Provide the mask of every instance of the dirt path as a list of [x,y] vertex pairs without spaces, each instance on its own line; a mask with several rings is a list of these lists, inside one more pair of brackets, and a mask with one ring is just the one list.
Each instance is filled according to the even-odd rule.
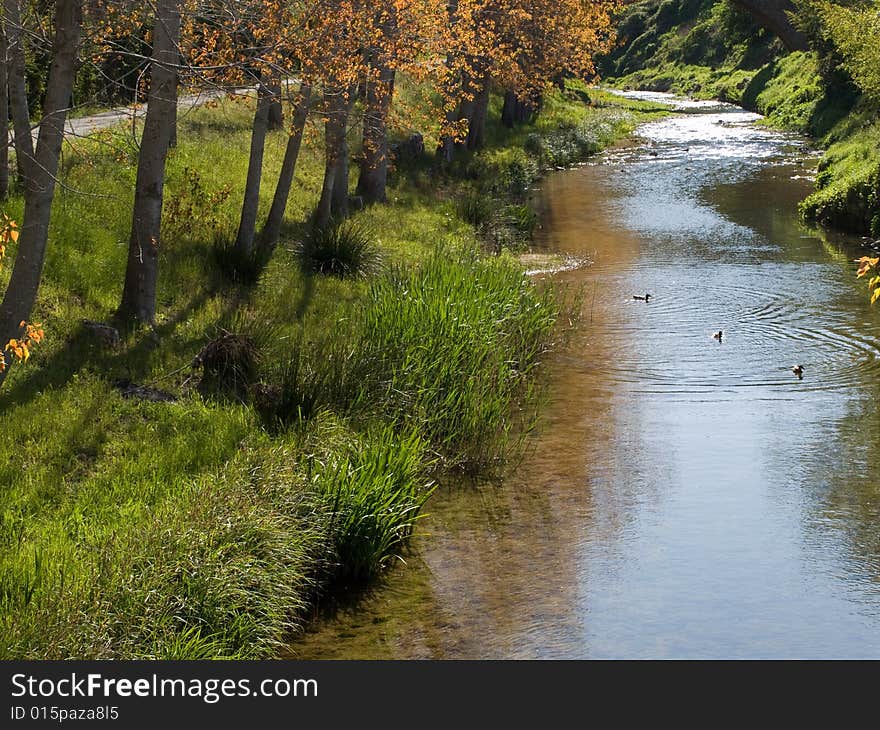
[[[65,127],[66,136],[73,137],[85,137],[97,131],[123,123],[130,124],[135,120],[144,118],[147,110],[147,103],[121,107],[91,115],[75,118],[68,118]],[[181,96],[178,100],[178,114],[188,111],[209,101],[223,97],[231,91],[216,89],[203,91],[199,93]],[[242,93],[248,90],[243,88],[231,90],[232,93]],[[33,133],[36,140],[39,127],[36,127]]]

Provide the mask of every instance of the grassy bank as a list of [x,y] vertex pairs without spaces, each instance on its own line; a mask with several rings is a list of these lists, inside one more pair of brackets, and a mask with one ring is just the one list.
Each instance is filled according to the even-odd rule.
[[880,152],[876,105],[867,101],[835,70],[833,62],[810,52],[787,53],[781,43],[730,2],[711,0],[642,0],[626,10],[620,33],[632,40],[605,60],[603,69],[615,86],[679,93],[697,98],[724,100],[763,114],[768,125],[809,135],[827,151],[820,164],[815,192],[799,206],[804,218],[857,234],[880,236]]
[[[611,142],[650,114],[642,108],[603,97],[591,106],[582,87],[550,95],[538,120],[510,132],[493,125],[486,151],[462,158],[451,172],[441,176],[427,158],[394,173],[389,205],[358,212],[341,246],[365,243],[371,264],[354,276],[326,276],[305,265],[306,220],[317,200],[322,166],[317,126],[309,130],[288,211],[284,241],[255,283],[230,281],[224,244],[235,232],[248,156],[251,102],[231,101],[189,112],[181,119],[178,144],[169,161],[158,322],[155,332],[124,334],[120,342],[105,341],[83,321],[107,321],[118,303],[125,264],[137,149],[120,129],[68,145],[52,224],[44,284],[35,316],[48,334],[27,365],[14,369],[0,394],[4,438],[0,442],[0,545],[0,658],[130,657],[175,658],[272,656],[296,632],[308,608],[333,586],[370,580],[400,555],[432,489],[454,472],[499,470],[532,419],[534,380],[543,355],[560,335],[554,324],[564,303],[557,292],[533,285],[508,249],[522,249],[533,224],[523,194],[546,167],[566,164]],[[260,213],[266,214],[287,138],[283,131],[270,135]],[[124,396],[132,384],[148,386],[175,400],[157,402]],[[22,202],[13,197],[3,211],[20,221]]]

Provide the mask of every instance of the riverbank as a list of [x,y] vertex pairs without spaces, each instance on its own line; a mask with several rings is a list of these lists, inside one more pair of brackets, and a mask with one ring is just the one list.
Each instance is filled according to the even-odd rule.
[[745,12],[727,2],[709,1],[697,3],[676,0],[662,4],[645,0],[632,6],[621,25],[621,35],[633,39],[604,62],[604,71],[612,86],[654,91],[668,91],[700,99],[719,99],[762,114],[770,127],[807,134],[825,151],[819,167],[815,191],[802,201],[799,211],[805,219],[858,235],[880,237],[880,123],[877,119],[877,103],[862,95],[838,69],[833,54],[824,59],[814,52],[787,52],[773,35],[756,25]]
[[[0,657],[11,658],[248,658],[273,656],[298,628],[305,612],[329,590],[371,580],[401,554],[434,484],[457,472],[502,470],[532,418],[534,384],[543,355],[560,337],[555,321],[566,305],[559,292],[531,283],[514,254],[524,249],[535,220],[525,204],[525,193],[546,168],[565,166],[603,147],[663,111],[572,86],[550,96],[536,121],[509,131],[493,123],[487,148],[439,175],[429,156],[399,165],[389,189],[389,205],[358,212],[336,245],[364,252],[358,276],[342,278],[308,273],[306,221],[317,200],[322,166],[318,133],[307,134],[282,243],[257,282],[229,280],[225,245],[234,233],[247,165],[252,110],[248,101],[228,100],[183,115],[168,172],[159,321],[154,332],[114,336],[83,323],[107,321],[119,300],[137,152],[125,130],[108,130],[68,145],[53,220],[44,282],[36,315],[48,334],[27,365],[13,370],[0,397],[4,426],[0,466],[5,501],[0,528]],[[266,150],[266,181],[276,178],[287,139],[282,130],[271,135]],[[3,211],[20,221],[22,201],[13,197]],[[425,109],[398,107],[394,119],[412,119]],[[271,184],[262,190],[261,213],[269,208]],[[404,139],[410,130],[402,120],[395,133]]]

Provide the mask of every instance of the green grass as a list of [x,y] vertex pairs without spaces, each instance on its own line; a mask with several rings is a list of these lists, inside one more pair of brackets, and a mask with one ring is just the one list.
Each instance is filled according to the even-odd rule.
[[[308,128],[280,245],[253,279],[233,279],[216,245],[233,238],[245,180],[253,109],[247,101],[229,101],[183,114],[176,147],[169,159],[156,331],[125,332],[117,348],[106,348],[82,324],[83,319],[107,321],[118,304],[124,272],[136,159],[131,139],[120,129],[67,146],[53,217],[44,281],[34,317],[48,333],[26,366],[14,368],[0,393],[4,438],[0,440],[0,657],[7,658],[232,658],[272,656],[294,634],[307,609],[333,581],[360,580],[376,574],[400,555],[436,479],[445,478],[449,466],[481,471],[500,465],[532,418],[536,368],[552,341],[559,297],[532,284],[510,256],[485,257],[483,239],[455,202],[467,188],[486,196],[493,215],[525,234],[535,222],[514,194],[551,165],[598,148],[657,112],[601,96],[585,106],[581,87],[549,96],[541,118],[509,133],[492,124],[489,147],[441,177],[426,163],[393,172],[388,204],[356,214],[388,266],[363,278],[340,278],[301,271],[297,247],[318,197],[323,167],[318,119]],[[287,139],[283,131],[269,134],[259,215],[266,216]],[[196,357],[226,332],[247,344],[246,363],[219,357],[209,373]],[[125,400],[112,383],[119,378],[177,394],[174,404]],[[535,134],[541,140],[575,138],[572,155],[554,157],[522,150]],[[398,109],[398,136],[432,111]],[[469,178],[475,168],[504,177],[502,187]],[[2,210],[20,221],[23,202],[13,195]],[[214,385],[232,371],[232,397]],[[401,98],[429,102],[404,84]],[[8,267],[0,273],[0,291],[8,279]]]
[[852,114],[842,120],[827,136],[828,149],[820,163],[816,183],[817,190],[801,203],[800,209],[805,218],[858,234],[880,237],[880,124],[877,120],[877,106],[865,99]]

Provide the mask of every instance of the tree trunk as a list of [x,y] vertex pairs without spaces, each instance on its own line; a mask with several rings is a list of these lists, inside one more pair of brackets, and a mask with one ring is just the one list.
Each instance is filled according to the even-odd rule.
[[476,99],[476,92],[469,89],[469,83],[465,83],[464,87],[468,95],[462,98],[459,105],[456,121],[461,122],[466,120],[468,125],[464,138],[456,142],[456,146],[467,148],[467,141],[470,135],[470,130],[474,114]]
[[501,116],[502,125],[508,128],[513,128],[518,120],[518,108],[520,103],[517,96],[514,92],[507,90],[504,95],[504,99]]
[[300,86],[300,97],[294,113],[293,126],[286,148],[282,165],[271,208],[261,235],[261,246],[270,250],[277,245],[301,146],[304,130],[308,115],[311,96],[311,86],[305,83]]
[[[179,111],[177,103],[177,100],[179,96],[179,73],[175,72],[175,98],[174,115],[169,142],[169,148],[176,148],[178,144],[178,115]],[[183,59],[180,53],[178,51],[177,58],[177,66],[181,68]]]
[[156,19],[153,36],[151,79],[146,118],[140,147],[136,182],[134,207],[124,288],[117,315],[122,319],[147,324],[155,323],[165,165],[176,114],[177,76],[175,68],[178,58],[178,42],[180,30],[179,0],[158,0],[156,7]]
[[270,96],[270,104],[268,112],[268,131],[274,131],[279,130],[284,126],[284,122],[282,102],[282,80],[280,71],[274,70],[268,85]]
[[349,151],[347,139],[343,129],[340,151],[337,156],[333,174],[333,186],[331,196],[332,200],[331,207],[331,217],[340,220],[345,218],[349,215],[348,196],[349,172]]
[[[446,103],[450,105],[445,115],[445,125],[447,130],[453,127],[458,118],[456,109],[452,105],[452,100],[458,91],[459,81],[457,74],[454,70],[456,58],[453,53],[449,52],[446,57],[447,78],[443,85],[443,92]],[[454,137],[448,131],[440,136],[437,152],[441,167],[448,167],[454,159],[455,145]],[[456,24],[458,17],[458,0],[448,0],[447,11],[450,28]]]
[[386,66],[380,69],[378,83],[369,85],[366,91],[364,109],[363,154],[361,162],[359,179],[356,194],[362,197],[365,204],[385,203],[387,199],[386,190],[388,171],[388,152],[387,119],[394,91],[395,70]]
[[256,111],[253,125],[248,169],[241,217],[235,243],[236,250],[243,257],[248,258],[253,256],[257,215],[258,211],[265,143],[267,132],[269,109],[272,99],[271,91],[261,81],[258,85]]
[[8,54],[5,28],[0,23],[0,199],[6,199],[9,189],[9,112],[8,89]]
[[531,98],[526,101],[519,103],[518,112],[518,121],[521,123],[526,123],[532,120],[539,112],[543,104],[543,96],[540,94],[534,94]]
[[520,99],[513,91],[506,91],[505,93],[501,119],[502,123],[505,127],[512,128],[517,125],[526,123],[530,121],[542,103],[540,94],[533,94],[525,99]]
[[477,150],[483,148],[485,141],[485,135],[490,97],[490,82],[488,78],[484,78],[480,83],[473,102],[471,114],[469,118],[469,125],[466,146],[468,150]]
[[22,30],[19,0],[3,0],[6,19],[6,29],[7,50],[9,58],[8,73],[8,87],[14,133],[14,144],[16,155],[16,165],[17,177],[22,187],[26,186],[27,169],[34,156],[33,140],[31,131],[26,82],[25,53],[24,36]]
[[349,115],[355,98],[355,89],[344,90],[335,86],[328,86],[325,96],[327,111],[327,121],[325,127],[325,137],[326,151],[325,172],[321,198],[317,209],[315,222],[318,227],[327,227],[333,219],[343,219],[348,213],[348,147],[346,135]]
[[[26,137],[32,144],[21,146],[25,156],[18,161],[27,172],[24,187],[25,209],[14,267],[0,310],[0,344],[20,335],[20,323],[30,318],[37,296],[46,252],[50,219],[66,119],[75,76],[82,24],[82,0],[57,0],[55,12],[55,34],[43,112],[35,153],[29,131]],[[24,49],[19,41],[9,47],[18,69],[24,69]],[[13,31],[9,15],[7,30],[21,38],[20,26]],[[5,5],[14,4],[17,18],[17,2],[13,0]],[[7,352],[7,363],[11,360]],[[5,373],[0,375],[1,383]]]

